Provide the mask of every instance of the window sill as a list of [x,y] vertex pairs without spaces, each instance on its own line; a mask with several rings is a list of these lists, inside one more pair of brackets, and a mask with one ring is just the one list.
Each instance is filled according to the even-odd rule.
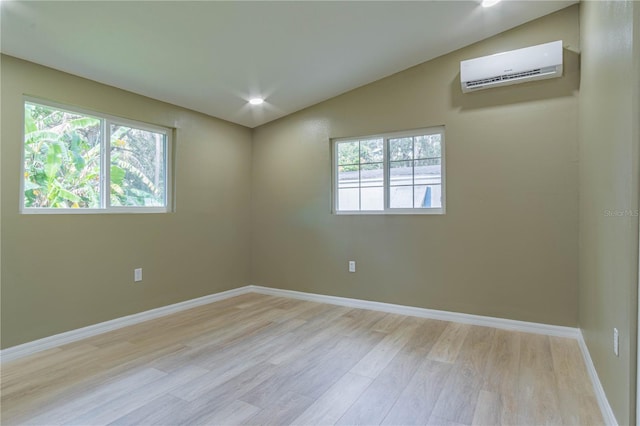
[[347,216],[370,215],[379,215],[383,216],[392,215],[445,215],[445,208],[431,208],[429,209],[396,209],[380,211],[334,211],[333,214],[340,216]]
[[115,207],[113,208],[104,209],[96,208],[23,208],[20,212],[20,214],[29,215],[54,215],[67,214],[71,215],[86,214],[148,214],[171,213],[170,209],[166,207],[147,207],[137,208]]

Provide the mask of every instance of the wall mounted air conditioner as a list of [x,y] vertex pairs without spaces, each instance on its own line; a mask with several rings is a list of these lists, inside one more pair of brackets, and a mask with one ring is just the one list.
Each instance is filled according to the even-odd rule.
[[537,80],[553,78],[562,76],[563,69],[562,40],[477,58],[460,62],[461,86],[464,93],[485,89]]

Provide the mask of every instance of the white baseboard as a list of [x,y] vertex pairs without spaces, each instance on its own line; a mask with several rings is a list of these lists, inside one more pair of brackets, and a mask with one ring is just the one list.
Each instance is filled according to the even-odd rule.
[[222,300],[243,294],[249,293],[252,289],[248,286],[238,288],[193,299],[165,306],[96,324],[47,337],[23,344],[7,348],[0,351],[0,362],[4,363],[42,351],[90,337],[124,327],[157,318],[188,309]]
[[499,318],[407,306],[316,294],[256,286],[248,286],[253,292],[270,295],[344,306],[399,314],[424,318],[455,322],[538,334],[576,339],[579,344],[598,402],[601,411],[606,425],[611,426],[618,426],[617,422],[596,371],[594,365],[580,329],[576,328],[528,322]]
[[589,351],[583,336],[582,332],[579,332],[578,341],[585,363],[589,375],[595,392],[598,403],[606,425],[611,426],[617,426],[618,424],[600,381]]
[[291,298],[350,307],[432,319],[490,327],[502,329],[577,339],[580,333],[578,328],[544,324],[484,316],[437,310],[371,301],[324,295],[256,286],[247,286],[254,292],[268,295]]
[[238,288],[158,308],[58,334],[9,348],[0,351],[0,361],[5,362],[13,360],[45,350],[124,327],[164,316],[184,310],[252,292],[262,294],[378,311],[425,318],[469,324],[538,334],[576,339],[580,346],[606,425],[618,425],[604,392],[580,329],[576,328],[529,322],[415,307],[393,304],[279,289],[252,285]]
[[47,337],[23,344],[7,348],[0,351],[0,362],[7,362],[45,350],[73,342],[124,327],[153,319],[209,303],[252,292],[269,295],[331,304],[356,308],[374,310],[418,317],[463,323],[518,331],[579,339],[580,335],[579,329],[575,328],[520,321],[476,315],[436,310],[393,304],[317,294],[250,285],[158,308],[96,324]]

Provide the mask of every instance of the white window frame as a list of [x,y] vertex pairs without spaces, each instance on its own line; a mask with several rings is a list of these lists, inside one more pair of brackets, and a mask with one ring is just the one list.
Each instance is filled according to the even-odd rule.
[[[436,126],[432,127],[405,131],[401,131],[361,136],[336,138],[331,140],[332,164],[332,187],[333,191],[332,204],[332,212],[337,215],[443,215],[446,211],[446,187],[445,134],[445,126]],[[389,139],[430,135],[439,134],[441,139],[441,207],[429,208],[390,208],[390,173],[389,150]],[[383,210],[338,210],[339,205],[338,176],[338,157],[337,146],[342,142],[351,142],[368,140],[373,139],[383,139],[383,182],[384,204]]]
[[[19,210],[21,214],[102,214],[125,213],[131,214],[150,213],[168,213],[173,211],[173,204],[172,189],[173,185],[172,172],[172,140],[173,130],[170,128],[123,118],[93,111],[88,109],[63,104],[30,96],[23,96],[22,109],[22,129],[20,195]],[[24,129],[25,117],[25,103],[30,103],[52,108],[69,113],[77,114],[101,120],[100,177],[100,185],[101,207],[95,208],[24,207],[25,164],[25,133]],[[111,125],[121,125],[141,130],[164,134],[166,143],[163,162],[165,169],[165,181],[164,206],[110,206],[110,170],[111,152],[110,148],[111,130]]]

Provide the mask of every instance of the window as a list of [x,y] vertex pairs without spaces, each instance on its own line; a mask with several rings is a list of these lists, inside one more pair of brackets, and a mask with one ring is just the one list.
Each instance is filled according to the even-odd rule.
[[337,214],[372,213],[383,214],[443,214],[445,210],[444,137],[444,127],[439,127],[406,132],[400,132],[357,138],[339,139],[333,140],[334,186],[334,209]]
[[139,123],[95,113],[75,111],[66,107],[39,101],[26,100],[24,104],[24,138],[21,206],[24,213],[166,212],[170,210],[170,129]]

